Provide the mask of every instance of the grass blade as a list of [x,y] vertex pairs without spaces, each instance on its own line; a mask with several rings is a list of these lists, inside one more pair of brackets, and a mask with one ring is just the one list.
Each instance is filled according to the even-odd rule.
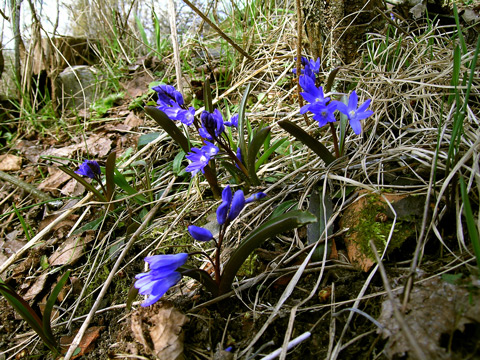
[[246,105],[251,86],[250,82],[246,87],[246,88],[239,106],[238,126],[239,146],[241,150],[242,159],[247,159],[248,157],[246,142],[245,137],[245,113]]
[[270,132],[271,128],[267,126],[264,128],[257,131],[253,138],[248,147],[248,157],[246,162],[248,173],[253,185],[259,185],[260,182],[256,174],[256,169],[255,165],[256,157],[260,150],[266,138]]
[[319,142],[298,126],[294,124],[287,120],[277,122],[281,127],[288,132],[298,140],[308,147],[318,155],[324,161],[327,166],[335,160],[335,158],[328,150],[324,145]]
[[53,290],[47,301],[44,312],[42,321],[43,325],[43,329],[47,337],[54,343],[56,343],[51,327],[51,315],[53,307],[60,292],[63,288],[68,279],[70,274],[70,270],[68,270],[61,278],[56,285]]
[[462,202],[463,200],[464,213],[466,220],[467,226],[467,230],[470,237],[477,262],[477,266],[479,271],[478,275],[480,279],[480,243],[478,231],[475,221],[472,209],[470,203],[467,191],[465,182],[462,176],[460,176],[459,181],[461,192]]

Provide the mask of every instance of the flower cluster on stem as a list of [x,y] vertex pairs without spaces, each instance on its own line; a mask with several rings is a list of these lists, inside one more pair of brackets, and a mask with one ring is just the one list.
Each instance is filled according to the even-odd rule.
[[204,144],[202,147],[195,147],[191,148],[186,157],[189,162],[186,171],[191,173],[193,177],[199,172],[205,173],[204,169],[215,156],[219,154],[221,149],[225,153],[238,168],[248,176],[247,171],[237,153],[232,150],[225,134],[225,127],[238,127],[238,114],[233,115],[229,121],[224,121],[223,117],[220,111],[216,108],[213,112],[203,111],[200,117],[200,122],[195,117],[195,107],[185,107],[183,95],[170,85],[159,85],[152,88],[158,94],[157,108],[162,111],[171,119],[175,121],[179,121],[188,126],[194,126],[198,132]]
[[[215,257],[213,260],[207,253],[199,252],[203,255],[212,263],[214,270],[216,284],[220,284],[221,277],[220,260],[222,244],[227,226],[235,219],[239,216],[246,204],[263,198],[267,195],[262,192],[255,193],[246,199],[242,190],[237,190],[233,195],[231,189],[228,185],[222,192],[222,202],[216,212],[217,221],[220,226],[219,234],[216,240],[211,231],[203,227],[192,225],[188,226],[188,231],[193,238],[198,241],[205,242],[213,240],[215,245]],[[179,282],[182,276],[178,270],[178,268],[185,264],[190,254],[184,253],[180,253],[175,255],[157,255],[146,257],[145,261],[149,264],[150,268],[149,272],[136,275],[135,289],[138,288],[140,294],[149,296],[141,306],[147,306],[151,305],[160,299],[166,292],[170,288]]]
[[[373,111],[366,109],[370,106],[371,98],[358,107],[358,96],[355,90],[349,96],[348,105],[340,101],[333,100],[329,97],[325,97],[323,86],[316,86],[316,74],[318,74],[320,66],[320,59],[313,61],[302,57],[302,64],[304,68],[300,77],[299,82],[302,89],[301,95],[308,102],[300,110],[301,115],[309,112],[313,114],[312,118],[318,122],[319,127],[322,127],[329,123],[331,124],[336,122],[335,113],[337,110],[347,116],[350,125],[355,134],[361,134],[362,128],[360,121],[372,115]],[[338,158],[338,142],[333,125],[331,125],[332,133],[334,139],[336,152]],[[293,72],[296,73],[296,68]]]

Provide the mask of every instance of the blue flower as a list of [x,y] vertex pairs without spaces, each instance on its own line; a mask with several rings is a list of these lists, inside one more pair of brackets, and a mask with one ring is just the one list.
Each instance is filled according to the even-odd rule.
[[211,113],[204,111],[201,115],[202,128],[198,129],[201,136],[209,140],[212,140],[217,138],[224,132],[225,128],[222,115],[218,109],[215,109],[213,113]]
[[323,127],[325,125],[329,122],[334,122],[336,121],[334,113],[337,108],[337,103],[332,101],[329,105],[325,105],[319,102],[313,104],[309,107],[309,111],[313,113],[313,119],[317,121],[319,125],[319,127]]
[[219,148],[213,144],[207,141],[205,141],[205,144],[201,149],[205,154],[206,155],[210,158],[218,154],[219,150]]
[[157,104],[160,105],[166,104],[171,106],[173,101],[174,102],[181,106],[184,104],[184,100],[182,94],[173,87],[174,86],[168,85],[159,85],[152,88],[152,89],[157,92],[158,95],[158,99]]
[[245,200],[245,204],[247,204],[257,200],[259,200],[267,196],[266,194],[262,192],[259,192],[252,195]]
[[101,175],[101,170],[99,165],[96,161],[90,160],[85,160],[79,167],[79,168],[75,173],[82,176],[85,176],[92,179],[96,178],[96,177]]
[[237,127],[238,127],[238,114],[236,114],[231,117],[230,121],[226,122],[224,122],[224,125],[227,126],[232,127],[230,126]]
[[[307,58],[302,56],[301,59],[301,63],[303,67],[304,67],[308,66],[309,62]],[[291,71],[295,74],[297,74],[297,69],[295,68]],[[303,68],[301,72],[303,75],[304,71]],[[294,59],[296,62],[297,58],[297,57],[295,57]]]
[[300,84],[305,92],[300,93],[302,96],[309,104],[304,105],[300,110],[300,113],[303,114],[307,112],[314,103],[319,103],[325,106],[330,101],[330,97],[324,97],[323,87],[316,87],[314,81],[310,77],[306,76],[300,76]]
[[229,188],[228,184],[222,192],[222,204],[218,207],[216,212],[217,216],[217,223],[221,225],[225,223],[232,200],[232,193],[230,187]]
[[173,286],[181,280],[181,274],[176,271],[180,266],[184,265],[188,257],[188,253],[181,253],[174,255],[157,255],[146,257],[145,260],[150,266],[151,270],[147,273],[141,273],[135,276],[137,280],[134,285],[138,290],[140,294],[149,296],[142,304],[142,307],[150,306],[156,302]]
[[192,125],[194,121],[195,109],[193,106],[186,110],[182,108],[176,103],[172,101],[171,104],[173,106],[167,106],[165,103],[157,107],[157,108],[163,111],[170,119],[175,120],[181,121],[183,123],[188,126]]
[[309,60],[309,61],[308,65],[312,72],[316,74],[319,73],[320,69],[320,58],[317,58],[317,60]]
[[[239,147],[237,147],[236,154],[237,158],[239,159],[242,164],[243,164],[242,154],[241,152],[241,148]],[[236,164],[234,165],[238,168],[240,168],[238,164]]]
[[358,102],[358,96],[354,90],[349,97],[348,106],[342,102],[336,101],[337,109],[348,117],[351,126],[356,135],[360,135],[362,130],[360,121],[372,115],[373,111],[366,109],[370,106],[371,99],[369,99],[357,108]]
[[[316,81],[316,74],[318,74],[320,70],[320,58],[317,58],[317,60],[308,60],[307,58],[303,57],[301,59],[302,66],[305,68],[301,70],[301,74],[308,77],[314,82]],[[295,74],[297,74],[297,70],[296,68],[291,71]]]
[[235,219],[240,213],[244,209],[245,204],[264,197],[266,195],[262,193],[253,194],[249,199],[245,200],[244,194],[242,190],[237,190],[232,197],[232,192],[228,184],[222,192],[222,204],[218,207],[216,212],[217,216],[217,221],[219,225],[222,225],[228,221],[229,222]]
[[191,225],[187,227],[190,234],[195,240],[204,242],[213,239],[213,236],[211,232],[207,229],[200,227],[192,225]]
[[190,152],[185,156],[187,159],[191,161],[191,162],[185,169],[185,171],[190,172],[192,173],[192,177],[198,173],[198,171],[202,171],[202,173],[204,172],[204,168],[208,163],[211,157],[207,154],[201,149],[196,148],[192,148]]
[[235,219],[243,209],[245,205],[245,199],[244,194],[242,190],[237,190],[233,196],[232,202],[231,203],[231,207],[228,216],[228,220],[231,221]]

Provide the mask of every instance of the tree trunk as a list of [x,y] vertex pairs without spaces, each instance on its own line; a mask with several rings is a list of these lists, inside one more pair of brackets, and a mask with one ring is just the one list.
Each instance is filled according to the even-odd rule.
[[327,70],[337,66],[349,64],[358,57],[358,48],[366,40],[366,33],[382,27],[384,20],[378,13],[375,8],[383,9],[383,0],[305,0],[303,5],[306,27],[306,32],[310,46],[310,53],[315,58],[320,57],[322,60],[322,67]]

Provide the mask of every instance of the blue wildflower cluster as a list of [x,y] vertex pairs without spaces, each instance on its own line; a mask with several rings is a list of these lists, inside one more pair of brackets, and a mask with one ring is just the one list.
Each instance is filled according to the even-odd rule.
[[159,85],[152,88],[158,94],[157,108],[165,113],[171,119],[175,121],[179,121],[188,126],[195,126],[205,145],[199,148],[193,147],[186,157],[190,163],[185,170],[194,176],[200,171],[204,174],[204,169],[212,158],[219,153],[220,149],[214,144],[217,143],[231,157],[237,157],[233,159],[234,163],[241,163],[238,157],[230,149],[228,144],[223,137],[225,130],[225,126],[232,127],[237,127],[238,123],[238,114],[234,115],[229,121],[224,121],[223,117],[219,110],[215,109],[212,113],[205,111],[201,114],[200,122],[195,120],[195,108],[185,106],[182,94],[170,85]]
[[98,180],[101,174],[101,170],[99,165],[96,161],[92,160],[85,160],[79,167],[79,168],[75,173],[82,176],[85,176],[91,179],[96,179]]
[[[182,276],[178,270],[187,261],[188,253],[180,253],[175,255],[158,255],[146,257],[145,261],[149,264],[150,268],[149,272],[136,275],[136,281],[134,286],[138,289],[140,294],[149,296],[142,305],[143,307],[151,305],[160,299],[166,292],[170,288],[179,282]],[[220,280],[220,259],[219,257],[226,226],[238,216],[246,204],[263,198],[267,195],[262,192],[256,193],[245,199],[244,194],[242,190],[238,190],[232,195],[231,187],[227,186],[222,193],[222,202],[216,211],[217,219],[220,229],[218,239],[215,243],[216,249],[216,260],[213,264],[215,271],[216,280]],[[193,238],[198,241],[205,242],[214,239],[213,233],[206,228],[190,225],[187,230]]]
[[173,286],[179,282],[182,276],[177,270],[180,266],[184,265],[188,258],[188,253],[180,253],[173,255],[159,255],[149,256],[144,259],[150,266],[150,271],[146,273],[141,273],[135,276],[136,280],[134,285],[136,289],[138,289],[140,294],[149,296],[142,304],[143,307],[150,306],[156,302]]
[[[370,106],[371,98],[358,107],[358,96],[354,90],[350,95],[347,105],[340,101],[332,100],[328,97],[324,97],[324,92],[322,86],[316,87],[316,74],[318,74],[320,67],[320,59],[313,61],[302,57],[302,64],[304,68],[298,82],[303,90],[301,95],[308,103],[301,108],[300,113],[304,114],[310,111],[313,115],[313,119],[317,121],[320,128],[329,123],[336,122],[335,113],[337,110],[347,116],[351,127],[357,135],[361,134],[362,129],[360,121],[372,115],[373,111],[366,109]],[[296,68],[293,73],[297,73]]]

